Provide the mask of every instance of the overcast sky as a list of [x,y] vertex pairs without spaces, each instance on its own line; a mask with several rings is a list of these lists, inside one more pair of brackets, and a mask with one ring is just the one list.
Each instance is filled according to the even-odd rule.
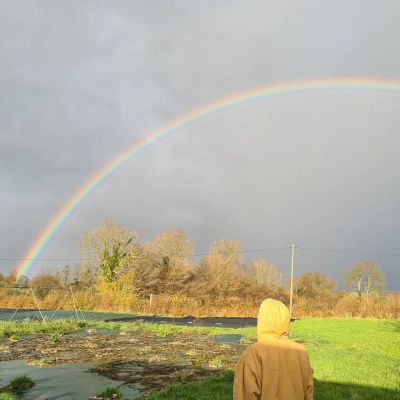
[[[0,1],[0,274],[16,267],[20,259],[59,208],[100,168],[127,147],[177,117],[216,100],[256,88],[302,80],[356,77],[400,81],[399,21],[400,7],[399,1],[264,1],[170,1],[33,1]],[[291,249],[254,251],[294,245],[305,248],[350,251],[340,252],[295,249],[295,276],[308,271],[319,271],[343,285],[343,274],[354,262],[371,259],[384,270],[388,289],[400,290],[399,257],[355,253],[400,254],[399,193],[400,93],[331,90],[262,99],[218,113],[183,128],[134,157],[106,181],[70,216],[44,252],[42,258],[77,259],[80,233],[106,218],[140,231],[143,240],[149,240],[168,227],[181,227],[194,242],[196,255],[205,253],[216,238],[242,239],[247,260],[261,256],[274,263],[285,277],[290,275]],[[47,266],[61,266],[72,261],[38,261],[31,272],[34,276]]]

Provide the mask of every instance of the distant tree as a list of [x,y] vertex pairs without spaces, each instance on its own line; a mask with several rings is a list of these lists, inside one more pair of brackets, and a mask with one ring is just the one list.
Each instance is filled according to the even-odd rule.
[[30,280],[30,285],[34,291],[35,295],[42,300],[53,290],[57,290],[63,287],[60,281],[57,276],[51,275],[40,275],[35,277]]
[[15,286],[17,282],[18,276],[17,270],[13,269],[14,270],[10,270],[9,275],[6,276],[4,280],[5,286]]
[[[81,242],[80,249],[82,257],[88,259],[85,263],[86,266],[91,265],[95,270],[99,270],[103,278],[107,282],[111,282],[117,280],[117,274],[126,267],[129,259],[135,256],[134,246],[139,238],[139,233],[136,231],[128,231],[125,227],[109,220],[102,221],[94,228],[88,230],[81,235]],[[85,273],[89,274],[89,268]]]
[[123,274],[120,274],[116,283],[120,291],[128,292],[140,297],[146,297],[153,293],[157,293],[162,290],[162,285],[159,279],[158,269],[157,266],[158,260],[157,255],[146,246],[140,245],[137,252],[137,257],[131,258],[128,262],[127,268]]
[[364,292],[364,294],[368,294],[373,291],[380,293],[384,290],[385,286],[385,281],[383,273],[381,269],[373,262],[369,260],[365,260],[367,261],[358,262],[353,265],[348,271],[344,273],[344,277],[346,282],[346,285],[349,290],[353,290],[357,292],[360,298]]
[[251,261],[248,266],[249,271],[249,275],[252,281],[258,284],[263,283],[270,287],[275,286],[282,286],[282,276],[275,265],[268,263],[264,258],[258,258],[258,259]]
[[4,287],[5,285],[5,278],[3,274],[1,272],[0,275],[0,287]]
[[236,294],[244,285],[245,276],[243,269],[243,253],[241,250],[242,242],[235,240],[220,239],[215,241],[210,248],[210,254],[203,257],[195,270],[195,280],[193,281],[194,289],[197,295],[205,295],[212,298],[216,298],[224,295],[224,297]]
[[174,229],[170,227],[146,244],[147,258],[156,260],[151,273],[152,281],[152,293],[156,293],[171,294],[181,292],[192,275],[190,263],[190,258],[194,248],[192,240],[186,237],[184,230],[180,228]]
[[91,296],[95,291],[96,286],[98,285],[102,278],[101,272],[99,267],[94,265],[89,261],[85,261],[75,265],[73,271],[71,278],[66,283],[65,279],[65,275],[61,277],[61,281],[65,288],[71,285],[77,289],[81,289],[87,291],[88,289]]
[[61,272],[60,281],[64,287],[67,287],[71,282],[71,269],[69,265],[65,265]]
[[154,238],[148,245],[158,256],[160,265],[168,265],[169,261],[174,258],[187,261],[192,254],[194,248],[192,240],[186,237],[186,236],[182,228],[172,229],[170,227]]
[[244,259],[244,254],[242,250],[243,242],[236,240],[231,240],[223,238],[224,239],[219,239],[214,241],[210,248],[210,254],[220,256],[223,261],[227,264],[232,266],[236,266],[243,265]]
[[153,276],[159,284],[153,286],[153,293],[173,294],[185,292],[185,285],[193,278],[193,273],[189,267],[188,263],[181,259],[176,257],[174,257],[169,260],[169,264],[158,268],[153,272]]
[[315,299],[325,297],[329,294],[332,294],[336,287],[335,281],[328,278],[324,275],[318,272],[307,272],[294,279],[293,284],[293,291],[297,296],[311,299]]

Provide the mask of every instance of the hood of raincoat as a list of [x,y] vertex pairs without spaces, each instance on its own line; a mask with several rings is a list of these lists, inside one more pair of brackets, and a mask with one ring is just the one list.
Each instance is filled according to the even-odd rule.
[[288,338],[290,322],[290,314],[288,309],[282,302],[271,299],[267,299],[262,302],[259,310],[257,324],[258,340],[269,339],[281,339]]

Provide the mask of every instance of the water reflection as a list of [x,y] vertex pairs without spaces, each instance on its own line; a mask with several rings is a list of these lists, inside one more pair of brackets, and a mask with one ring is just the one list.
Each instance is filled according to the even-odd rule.
[[65,400],[87,400],[92,396],[96,395],[110,386],[118,387],[123,394],[123,398],[138,398],[143,393],[108,378],[102,375],[90,372],[89,369],[94,368],[105,361],[93,361],[85,363],[77,363],[43,367],[28,366],[23,360],[9,361],[1,362],[1,385],[5,386],[15,377],[22,374],[27,374],[35,382],[35,386],[25,392],[22,398],[28,400],[62,399]]

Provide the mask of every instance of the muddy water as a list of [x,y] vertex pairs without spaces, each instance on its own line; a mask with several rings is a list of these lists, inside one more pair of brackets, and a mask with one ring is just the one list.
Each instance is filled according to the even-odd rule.
[[174,383],[195,381],[220,372],[228,368],[233,368],[243,350],[249,344],[241,344],[239,335],[224,335],[214,338],[208,336],[183,333],[162,337],[150,332],[137,331],[121,334],[117,331],[91,330],[86,329],[72,334],[60,336],[56,342],[50,340],[51,336],[43,334],[25,338],[19,341],[1,341],[0,346],[0,384],[6,385],[8,380],[22,373],[26,373],[34,379],[36,385],[27,391],[24,399],[86,399],[101,392],[106,387],[110,385],[120,387],[125,399],[137,398],[151,390],[160,390]]
[[119,387],[122,393],[124,399],[139,397],[141,393],[129,387],[98,374],[87,372],[98,364],[98,362],[80,363],[68,364],[43,367],[29,366],[22,360],[15,360],[0,363],[1,384],[5,386],[16,376],[23,374],[27,374],[35,382],[35,386],[23,393],[21,399],[32,400],[54,400],[58,399],[67,400],[77,399],[82,400],[87,400],[104,390],[110,386]]

